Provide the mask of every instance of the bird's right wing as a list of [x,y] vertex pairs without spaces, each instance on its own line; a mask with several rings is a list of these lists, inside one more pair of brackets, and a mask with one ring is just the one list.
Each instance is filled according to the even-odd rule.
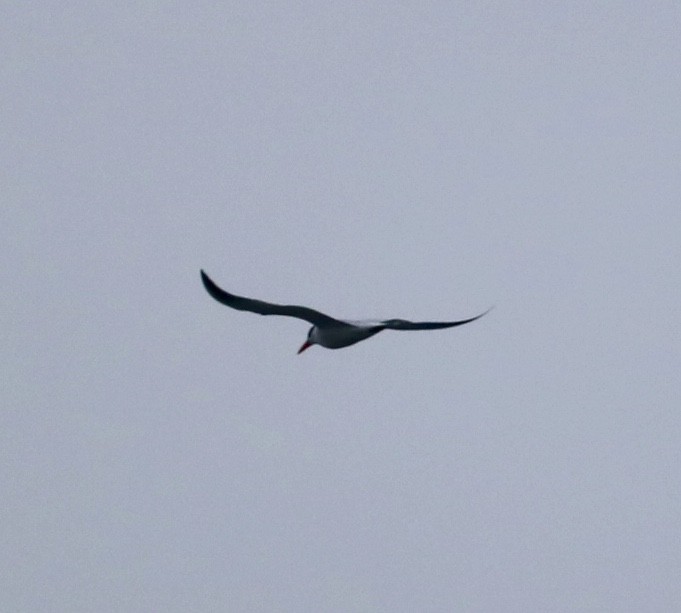
[[301,306],[291,305],[280,305],[234,295],[218,287],[202,269],[201,276],[205,288],[212,297],[219,302],[234,309],[256,313],[262,315],[277,315],[295,317],[306,321],[314,325],[343,325],[340,321],[313,309]]
[[489,312],[490,309],[487,311],[474,317],[458,321],[440,322],[415,322],[399,319],[392,319],[381,322],[385,329],[404,330],[429,330],[451,328],[472,322],[480,318]]

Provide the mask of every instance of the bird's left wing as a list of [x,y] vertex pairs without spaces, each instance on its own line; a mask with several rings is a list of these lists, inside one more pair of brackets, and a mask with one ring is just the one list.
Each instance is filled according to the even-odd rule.
[[294,317],[305,320],[314,325],[344,325],[340,321],[313,309],[301,306],[291,305],[281,305],[235,295],[225,291],[216,285],[202,269],[201,276],[205,288],[212,297],[219,302],[237,310],[248,311],[262,315],[277,315]]

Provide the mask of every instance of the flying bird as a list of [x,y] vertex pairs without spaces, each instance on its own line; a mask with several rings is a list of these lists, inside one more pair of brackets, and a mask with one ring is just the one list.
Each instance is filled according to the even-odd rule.
[[277,315],[293,317],[304,320],[312,324],[305,341],[298,351],[298,355],[314,344],[330,349],[336,349],[346,347],[368,338],[386,329],[397,330],[429,330],[449,328],[473,322],[486,314],[489,310],[474,317],[458,321],[442,322],[413,322],[401,319],[391,319],[380,321],[354,321],[337,319],[308,307],[291,305],[281,305],[234,295],[220,288],[201,269],[201,277],[206,290],[215,300],[232,308],[264,315]]

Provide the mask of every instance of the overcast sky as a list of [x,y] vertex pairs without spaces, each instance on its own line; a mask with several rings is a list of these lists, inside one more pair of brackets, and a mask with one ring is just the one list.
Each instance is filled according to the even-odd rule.
[[[0,607],[3,611],[147,612],[675,611],[681,609],[681,274],[681,9],[678,2],[244,2],[7,2],[0,11],[1,254]],[[475,324],[437,332],[387,332],[349,349],[296,351],[307,335],[306,322],[239,313],[214,302],[200,285],[200,267],[229,291],[270,301],[304,304],[344,318],[460,319],[497,307]]]

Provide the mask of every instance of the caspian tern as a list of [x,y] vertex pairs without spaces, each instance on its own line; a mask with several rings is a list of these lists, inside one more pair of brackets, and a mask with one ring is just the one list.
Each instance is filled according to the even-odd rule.
[[201,269],[201,278],[208,293],[217,301],[237,310],[248,311],[262,315],[278,315],[298,318],[313,324],[308,333],[307,339],[299,349],[298,354],[315,344],[331,349],[344,348],[366,339],[386,329],[399,330],[429,330],[449,328],[472,322],[486,314],[489,310],[472,318],[448,322],[413,322],[401,319],[390,319],[382,321],[353,321],[337,319],[310,308],[301,306],[276,304],[234,295],[220,288]]

